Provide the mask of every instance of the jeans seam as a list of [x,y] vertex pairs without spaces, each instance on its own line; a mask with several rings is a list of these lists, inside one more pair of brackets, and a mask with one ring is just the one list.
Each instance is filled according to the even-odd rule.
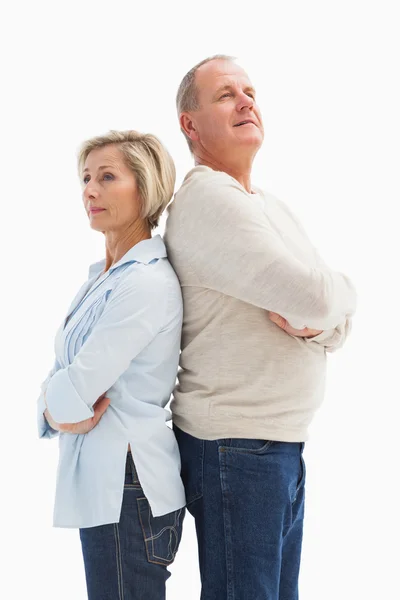
[[204,440],[200,440],[201,444],[200,461],[200,467],[199,471],[200,481],[200,490],[197,494],[192,497],[190,497],[190,500],[186,502],[186,506],[189,506],[196,501],[202,498],[203,497],[204,483],[204,464],[205,442]]
[[206,441],[202,440],[201,445],[202,446],[201,451],[201,479],[200,483],[201,489],[201,493],[200,497],[204,496],[203,495],[204,489],[204,462],[205,446],[205,442]]
[[232,525],[229,510],[229,499],[228,501],[229,492],[226,483],[226,467],[224,454],[219,453],[219,466],[221,487],[223,518],[224,527],[225,547],[226,566],[227,578],[227,600],[234,600],[235,596],[233,570],[232,545],[232,535],[231,537]]
[[300,480],[298,485],[295,491],[294,498],[292,502],[292,506],[294,505],[297,499],[300,490],[304,484],[305,482],[305,462],[301,452],[300,457],[300,459],[302,472]]
[[117,575],[119,595],[119,600],[124,600],[123,587],[122,566],[122,562],[119,533],[118,524],[117,522],[114,526],[114,530],[116,546],[116,555],[117,571]]

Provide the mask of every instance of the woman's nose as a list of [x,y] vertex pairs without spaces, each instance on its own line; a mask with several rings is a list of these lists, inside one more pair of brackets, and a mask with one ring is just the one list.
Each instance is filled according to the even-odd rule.
[[84,196],[88,199],[93,199],[98,197],[98,192],[96,188],[97,187],[92,184],[88,183],[84,191]]

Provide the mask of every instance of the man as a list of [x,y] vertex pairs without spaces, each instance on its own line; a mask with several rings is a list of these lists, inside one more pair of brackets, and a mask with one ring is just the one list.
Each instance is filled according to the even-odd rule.
[[203,600],[297,600],[303,525],[305,468],[302,454],[309,424],[323,397],[327,352],[341,347],[349,332],[356,302],[354,289],[346,275],[330,270],[317,253],[295,216],[284,203],[254,187],[251,182],[252,162],[264,139],[262,119],[248,75],[230,57],[216,56],[197,64],[182,80],[177,97],[179,121],[197,165],[187,175],[170,208],[165,236],[168,254],[182,285],[184,312],[180,369],[171,407],[182,460],[182,472],[189,510],[196,521]]

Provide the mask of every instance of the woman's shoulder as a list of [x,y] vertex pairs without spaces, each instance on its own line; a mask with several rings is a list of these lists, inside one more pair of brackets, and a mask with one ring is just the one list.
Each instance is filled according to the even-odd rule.
[[128,266],[121,275],[117,286],[121,289],[131,289],[133,293],[140,290],[142,294],[146,293],[150,296],[160,298],[160,303],[162,295],[169,294],[173,296],[180,292],[180,286],[178,278],[168,258],[162,257],[148,263],[134,263]]

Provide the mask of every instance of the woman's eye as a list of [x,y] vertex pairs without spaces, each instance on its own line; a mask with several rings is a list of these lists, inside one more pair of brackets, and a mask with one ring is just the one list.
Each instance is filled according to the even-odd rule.
[[90,178],[88,177],[90,176],[85,176],[83,179],[83,183],[86,184],[87,184]]
[[113,175],[109,173],[105,173],[104,175],[104,179],[107,181],[114,179],[114,176]]

